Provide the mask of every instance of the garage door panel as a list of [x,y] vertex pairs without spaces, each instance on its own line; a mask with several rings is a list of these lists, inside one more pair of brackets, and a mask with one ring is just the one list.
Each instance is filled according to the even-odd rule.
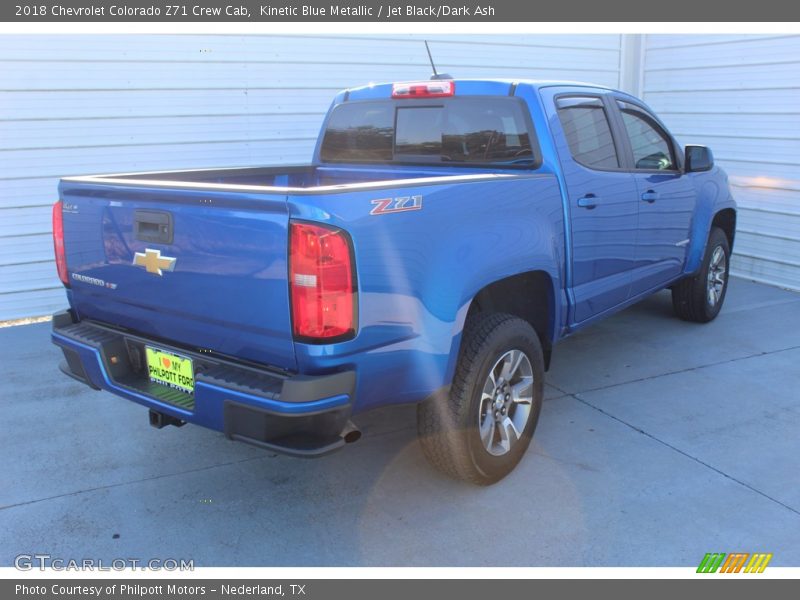
[[0,138],[7,149],[22,149],[167,144],[191,144],[230,141],[254,141],[265,137],[278,140],[304,140],[317,137],[323,118],[323,113],[308,114],[292,114],[182,117],[102,119],[88,119],[52,121],[0,121]]
[[44,289],[33,289],[28,291],[16,293],[0,294],[0,320],[9,320],[50,315],[57,311],[69,307],[63,287],[59,282],[56,286]]
[[668,115],[675,112],[697,114],[699,120],[706,114],[716,114],[725,113],[735,119],[737,115],[744,113],[757,115],[762,114],[798,114],[798,107],[795,101],[796,95],[793,89],[775,91],[755,90],[744,90],[728,91],[724,90],[702,91],[687,89],[655,92],[651,91],[644,93],[644,100],[661,115]]
[[[683,70],[695,68],[712,69],[722,66],[751,65],[776,62],[776,57],[783,57],[783,61],[792,60],[792,56],[800,56],[800,38],[775,37],[739,36],[725,44],[712,38],[709,42],[682,46],[649,47],[647,69],[651,71],[660,70]],[[712,36],[702,36],[706,39]]]
[[794,132],[800,130],[800,105],[796,114],[780,114],[750,113],[734,115],[711,113],[671,113],[667,111],[661,111],[659,115],[674,135],[686,138],[702,138],[714,136],[720,136],[729,137],[734,136],[744,139],[755,139],[758,144],[771,139],[793,140],[796,145],[796,140]]
[[0,178],[40,178],[46,168],[50,177],[133,171],[164,170],[299,163],[310,161],[316,138],[304,140],[293,140],[289,143],[278,140],[208,144],[179,144],[169,145],[24,150],[9,152],[0,172]]

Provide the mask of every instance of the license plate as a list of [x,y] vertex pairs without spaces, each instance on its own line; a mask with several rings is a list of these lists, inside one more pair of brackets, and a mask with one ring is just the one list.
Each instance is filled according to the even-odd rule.
[[188,358],[147,346],[145,348],[150,381],[157,383],[191,394],[194,390],[194,378],[192,360]]

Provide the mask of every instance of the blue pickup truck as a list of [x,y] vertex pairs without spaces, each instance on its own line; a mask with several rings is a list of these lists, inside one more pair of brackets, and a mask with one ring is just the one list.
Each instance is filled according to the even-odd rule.
[[726,177],[705,146],[680,147],[656,115],[637,98],[613,89],[578,83],[436,78],[425,81],[364,86],[339,92],[325,119],[311,165],[113,174],[62,179],[53,212],[55,255],[70,308],[53,316],[52,341],[63,349],[62,372],[82,382],[146,406],[153,427],[194,423],[223,432],[228,438],[299,456],[320,456],[357,440],[362,435],[352,420],[365,411],[390,404],[415,403],[421,447],[432,464],[448,475],[482,485],[497,482],[516,466],[530,443],[542,405],[544,378],[555,342],[664,288],[670,288],[677,316],[701,323],[715,319],[725,298],[737,214]]

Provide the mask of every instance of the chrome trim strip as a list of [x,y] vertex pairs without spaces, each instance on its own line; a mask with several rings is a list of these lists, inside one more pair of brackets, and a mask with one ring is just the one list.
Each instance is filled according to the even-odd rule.
[[444,176],[386,180],[335,185],[316,186],[310,188],[209,183],[205,182],[180,182],[164,180],[135,180],[125,179],[120,176],[88,176],[66,177],[60,181],[71,183],[93,183],[134,187],[160,187],[174,189],[185,189],[209,191],[231,191],[281,194],[310,195],[332,192],[340,192],[370,190],[391,187],[410,187],[414,185],[425,185],[446,184],[504,179],[542,177],[547,175],[537,173],[529,174],[508,174],[485,173],[481,174]]

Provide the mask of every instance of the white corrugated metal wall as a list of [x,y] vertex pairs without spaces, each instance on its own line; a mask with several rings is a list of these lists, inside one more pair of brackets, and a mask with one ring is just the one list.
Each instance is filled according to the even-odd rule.
[[[99,172],[304,162],[309,159],[321,120],[335,90],[357,83],[424,77],[430,72],[420,36],[335,37],[315,36],[22,36],[0,35],[0,320],[45,314],[64,305],[63,291],[55,278],[50,235],[50,210],[59,176]],[[643,93],[683,141],[709,143],[731,175],[742,207],[735,265],[739,272],[790,287],[800,287],[800,217],[798,159],[800,37],[708,36],[644,36],[641,61],[630,60],[631,49],[640,47],[618,36],[428,36],[439,69],[461,77],[499,77],[577,79],[618,86],[641,81]],[[642,75],[621,72],[620,66],[643,69]]]
[[646,35],[643,46],[643,97],[663,119],[682,143],[692,142],[710,145],[718,162],[728,172],[739,207],[736,242],[732,268],[736,274],[800,291],[800,36],[710,35]]
[[[431,72],[420,36],[351,37],[135,35],[45,36],[0,36],[0,320],[46,314],[65,305],[64,292],[56,278],[52,255],[50,206],[55,199],[58,176],[118,171],[308,162],[322,118],[336,90],[362,83],[426,77]],[[428,36],[438,67],[463,77],[530,77],[590,80],[614,86],[619,82],[620,36],[502,36]]]

